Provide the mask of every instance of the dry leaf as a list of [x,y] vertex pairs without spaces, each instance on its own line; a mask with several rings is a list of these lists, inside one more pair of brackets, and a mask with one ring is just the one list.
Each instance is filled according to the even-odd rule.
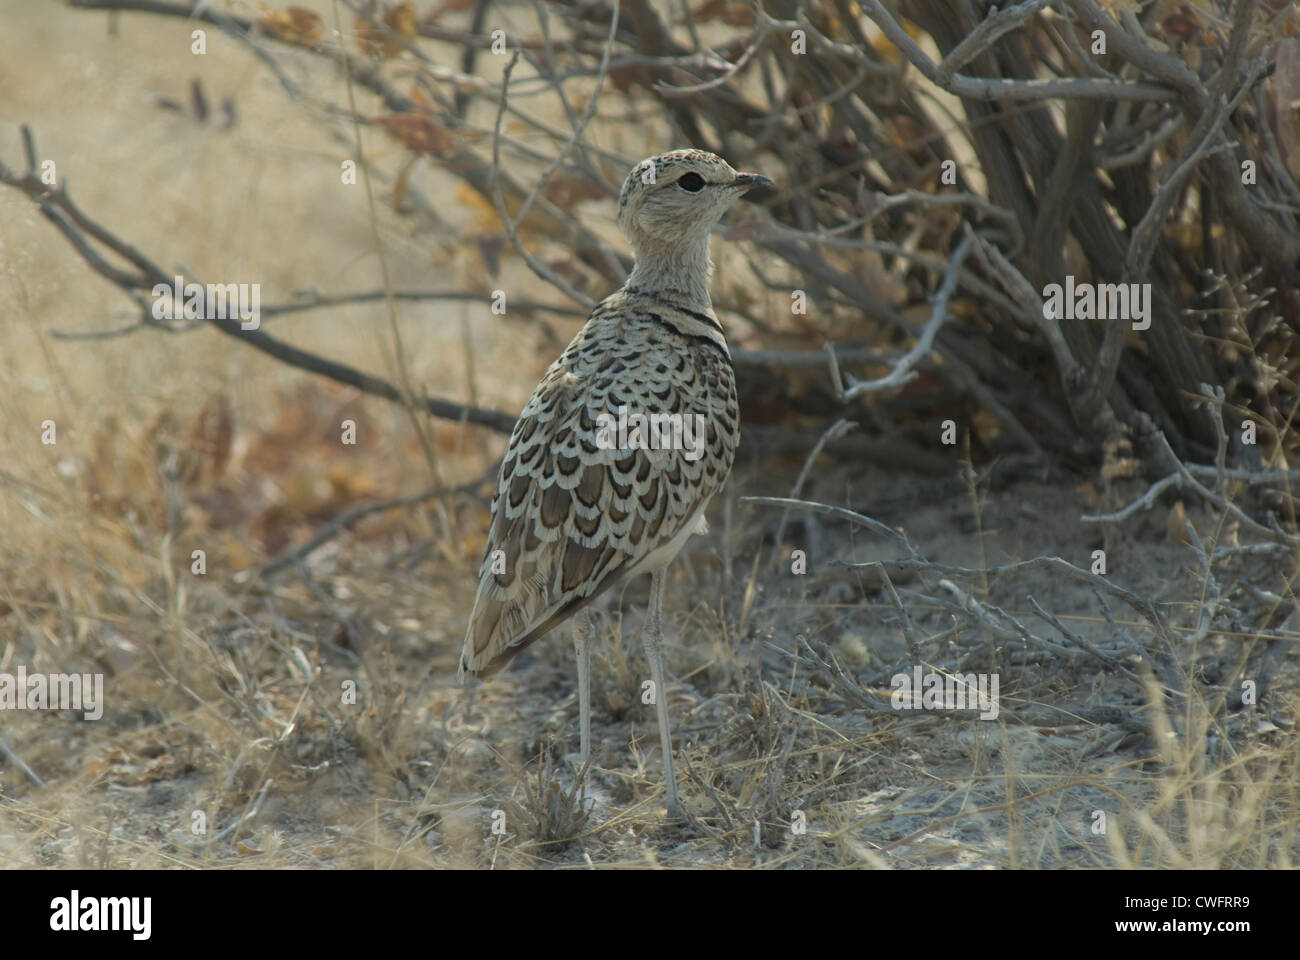
[[230,405],[224,394],[216,394],[207,401],[195,420],[189,433],[183,478],[188,485],[204,490],[208,489],[220,479],[230,460],[233,435],[233,420]]
[[406,113],[382,115],[371,119],[374,122],[380,124],[388,134],[401,142],[414,153],[434,157],[438,157],[453,151],[457,144],[452,134],[427,115]]
[[1091,483],[1085,482],[1076,486],[1076,491],[1090,508],[1096,508],[1100,502],[1100,497],[1095,487]]
[[373,20],[373,4],[360,14],[353,23],[358,44],[366,53],[382,55],[385,59],[395,57],[406,48],[396,37],[403,37],[411,41],[419,35],[419,23],[413,4],[407,0],[387,9],[382,16],[382,27]]
[[393,199],[394,207],[400,212],[408,212],[409,208],[406,202],[409,189],[410,177],[414,169],[414,157],[400,171],[393,187]]
[[624,95],[630,95],[637,76],[637,68],[629,67],[610,67],[607,73],[608,80],[617,91]]
[[1108,458],[1103,465],[1102,478],[1108,481],[1118,478],[1129,478],[1136,474],[1141,465],[1141,461],[1135,458]]
[[1131,446],[1127,440],[1106,442],[1104,449],[1104,455],[1101,473],[1102,478],[1108,482],[1118,478],[1128,478],[1133,476],[1140,470],[1141,462],[1137,459],[1123,454],[1131,454]]
[[312,10],[295,6],[290,6],[280,10],[272,10],[265,13],[258,19],[258,23],[263,32],[283,42],[302,46],[311,47],[321,43],[325,38],[325,28],[321,17]]
[[419,27],[418,20],[414,6],[409,0],[405,0],[386,12],[383,17],[383,21],[393,32],[412,40],[419,35]]
[[504,234],[498,232],[489,234],[481,234],[476,237],[478,251],[490,278],[494,279],[499,275],[501,255],[504,248],[506,238]]
[[502,232],[503,226],[494,204],[463,181],[459,181],[454,198],[457,204],[473,212],[473,217],[468,227],[476,233],[489,234]]
[[424,22],[431,24],[437,24],[446,13],[465,12],[473,8],[476,0],[444,0],[436,7],[431,9],[424,17]]
[[[903,59],[901,51],[882,33],[877,30],[871,38],[871,44],[881,59],[893,66],[899,65]],[[924,30],[910,20],[904,19],[902,25],[906,33],[915,41],[922,42],[926,35]]]
[[413,103],[419,108],[430,113],[437,113],[438,107],[426,91],[423,85],[417,80],[412,83],[410,96]]
[[336,465],[327,469],[327,480],[330,486],[333,500],[337,506],[349,506],[351,501],[376,497],[379,492],[379,486],[371,476],[355,472]]
[[708,0],[693,11],[691,15],[694,23],[703,23],[717,20],[729,26],[750,26],[753,22],[753,16],[750,10],[750,4],[738,0]]
[[[989,444],[1002,433],[1002,424],[993,413],[982,407],[978,407],[973,413],[971,419],[976,434],[984,444]],[[920,383],[923,377],[913,383]]]
[[1175,503],[1169,512],[1166,523],[1166,536],[1168,540],[1185,546],[1191,544],[1191,538],[1187,528],[1187,519],[1184,504],[1181,500]]
[[542,192],[545,198],[561,209],[571,211],[575,204],[584,200],[596,200],[604,197],[604,192],[599,183],[588,177],[578,177],[556,172],[551,178]]

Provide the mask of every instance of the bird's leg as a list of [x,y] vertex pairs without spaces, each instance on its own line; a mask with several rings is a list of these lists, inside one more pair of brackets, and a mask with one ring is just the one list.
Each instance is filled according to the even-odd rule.
[[594,637],[594,621],[589,608],[583,611],[574,619],[574,641],[577,663],[579,710],[580,718],[580,768],[586,768],[590,755],[591,731],[590,702],[590,669],[591,665],[590,644]]
[[666,804],[669,817],[676,819],[680,814],[673,762],[672,743],[667,702],[667,689],[665,679],[662,648],[663,644],[661,611],[664,585],[664,570],[653,573],[650,595],[645,643],[653,680],[658,725],[660,734],[666,793]]

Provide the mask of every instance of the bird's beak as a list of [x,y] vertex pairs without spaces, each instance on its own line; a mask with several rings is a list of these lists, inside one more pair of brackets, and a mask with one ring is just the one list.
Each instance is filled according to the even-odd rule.
[[748,190],[760,186],[772,186],[774,181],[760,174],[754,173],[741,173],[736,176],[731,186],[744,190]]

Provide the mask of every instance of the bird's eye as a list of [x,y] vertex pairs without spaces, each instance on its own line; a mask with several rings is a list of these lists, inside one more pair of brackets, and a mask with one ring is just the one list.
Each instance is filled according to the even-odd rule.
[[698,192],[704,185],[704,180],[698,173],[692,172],[688,172],[681,177],[676,181],[677,185],[688,192]]

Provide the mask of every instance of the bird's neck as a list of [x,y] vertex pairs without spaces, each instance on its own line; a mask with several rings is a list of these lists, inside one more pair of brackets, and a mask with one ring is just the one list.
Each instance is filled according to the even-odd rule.
[[643,245],[636,250],[635,264],[627,283],[628,288],[667,296],[687,307],[704,311],[711,310],[709,283],[712,272],[707,233],[698,238],[690,238],[688,242],[678,242],[670,247]]

